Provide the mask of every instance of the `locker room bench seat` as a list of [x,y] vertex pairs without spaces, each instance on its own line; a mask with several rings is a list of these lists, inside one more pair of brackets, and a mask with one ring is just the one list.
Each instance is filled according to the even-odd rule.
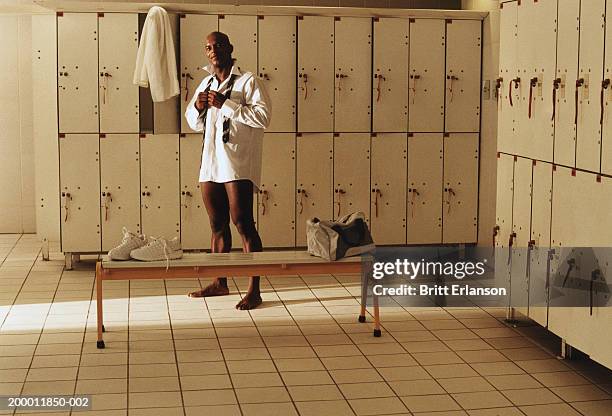
[[[361,291],[361,306],[359,322],[365,322],[367,287],[369,273],[362,273],[362,257],[345,258],[337,261],[329,261],[309,255],[306,251],[267,251],[269,252],[245,253],[240,252],[224,253],[185,253],[182,259],[166,261],[145,262],[139,261],[112,261],[105,258],[96,264],[97,329],[97,348],[104,348],[103,331],[103,280],[170,279],[192,279],[225,276],[238,277],[255,275],[268,276],[297,275],[312,275],[342,273],[358,273],[362,274]],[[381,336],[378,299],[373,295],[374,337]]]

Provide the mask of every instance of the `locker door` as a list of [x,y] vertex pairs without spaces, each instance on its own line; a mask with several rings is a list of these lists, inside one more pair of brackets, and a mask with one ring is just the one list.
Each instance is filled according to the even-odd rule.
[[179,140],[180,150],[180,173],[181,241],[183,249],[210,249],[211,236],[212,236],[208,215],[202,200],[202,196],[199,181],[199,174],[202,155],[202,136],[198,134],[181,135]]
[[584,85],[580,87],[579,100],[576,153],[576,168],[599,172],[600,167],[601,145],[600,100],[601,82],[603,78],[603,56],[604,44],[605,0],[593,0],[581,2],[580,20],[579,79],[584,79]]
[[215,15],[202,15],[189,14],[180,16],[180,68],[181,76],[180,80],[181,90],[181,133],[188,133],[193,132],[188,125],[184,115],[186,108],[192,97],[197,87],[208,74],[203,68],[208,64],[204,49],[207,35],[212,32],[218,30],[218,17]]
[[331,132],[333,128],[334,98],[334,22],[333,17],[299,16],[298,24],[298,132]]
[[373,132],[401,132],[407,130],[408,102],[408,61],[409,39],[409,25],[407,20],[394,18],[374,18],[374,48],[373,111]]
[[546,286],[547,258],[550,245],[550,232],[552,189],[552,164],[537,162],[533,167],[532,205],[531,222],[531,237],[532,241],[529,266],[530,271],[529,278],[529,317],[543,326],[547,325],[548,292]]
[[99,46],[99,64],[98,68],[100,104],[100,131],[106,133],[139,133],[139,87],[133,84],[134,69],[138,46],[138,14],[105,13],[99,17],[98,22],[100,35]]
[[531,83],[530,78],[532,72],[535,59],[535,48],[532,46],[534,42],[536,30],[534,22],[534,9],[529,2],[522,3],[517,6],[517,71],[513,86],[509,86],[512,91],[512,95],[514,115],[515,140],[513,153],[521,155],[530,155],[531,143],[535,140],[532,122],[528,117],[528,103],[530,87]]
[[559,0],[558,4],[557,77],[559,81],[559,87],[556,92],[554,155],[554,163],[574,167],[575,163],[576,141],[575,106],[574,98],[578,76],[579,23],[579,3],[572,0]]
[[412,132],[440,132],[444,131],[445,46],[445,24],[443,20],[431,19],[413,19],[410,24],[409,90],[409,125],[408,130]]
[[531,224],[531,210],[532,164],[532,160],[519,157],[515,162],[514,172],[513,217],[512,231],[514,236],[513,243],[511,265],[510,300],[510,305],[527,317],[528,313],[528,303],[529,285],[527,269],[528,264],[527,259],[527,249],[531,234],[530,226]]
[[99,252],[101,248],[100,207],[99,191],[100,187],[99,154],[99,146],[98,135],[88,134],[67,135],[59,138],[60,161],[60,189],[61,211],[61,251],[66,252]]
[[454,132],[478,132],[480,127],[480,83],[481,53],[481,21],[461,20],[449,20],[446,23],[447,46],[446,51],[446,88],[445,131]]
[[477,241],[478,182],[478,134],[451,134],[444,137],[444,162],[443,227],[443,243],[472,243]]
[[360,18],[336,17],[335,22],[335,117],[334,131],[343,132],[369,132],[371,117],[371,83],[372,25],[372,18]]
[[101,215],[102,231],[102,250],[107,251],[118,245],[122,239],[122,228],[125,227],[132,232],[140,232],[140,155],[138,135],[113,134],[100,136]]
[[258,67],[257,64],[257,16],[231,15],[219,15],[219,31],[227,34],[234,49],[232,56],[236,59],[236,64],[243,73],[247,71],[256,73]]
[[495,249],[495,277],[498,287],[510,288],[510,260],[509,241],[512,231],[514,179],[514,160],[513,156],[499,153],[497,161],[497,179],[496,212],[496,227],[493,231],[493,238]]
[[443,139],[442,134],[409,134],[408,141],[408,168],[407,221],[407,244],[439,244],[442,240],[442,210],[443,154]]
[[360,211],[364,213],[368,222],[370,217],[369,209],[370,201],[370,134],[335,134],[334,141],[334,170],[333,174],[334,182],[334,218],[336,219],[353,212]]
[[263,154],[262,181],[259,192],[259,233],[265,247],[295,247],[295,173],[296,169],[295,146],[295,134],[277,134],[265,133],[263,144]]
[[140,139],[141,157],[141,206],[142,232],[148,235],[170,239],[180,235],[179,182],[179,147],[177,135],[142,135]]
[[552,0],[536,2],[526,2],[519,7],[519,23],[520,56],[528,59],[522,67],[524,71],[522,75],[525,79],[523,85],[525,93],[523,97],[522,119],[524,123],[519,130],[521,136],[526,137],[521,143],[525,145],[524,150],[521,154],[532,158],[552,162],[553,152],[553,139],[552,102],[553,81],[555,77],[555,55],[557,39],[557,2]]
[[612,87],[608,84],[612,78],[612,23],[606,22],[605,38],[605,60],[604,65],[605,71],[604,78],[604,82],[608,83],[603,94],[603,102],[604,106],[601,110],[602,126],[602,139],[601,162],[601,173],[608,175],[612,175],[612,117],[610,114],[610,105],[612,98]]
[[406,244],[406,235],[407,151],[407,140],[405,134],[377,134],[372,136],[371,149],[372,158],[371,167],[371,194],[370,217],[371,231],[375,242],[380,245],[389,244]]
[[99,131],[98,108],[98,28],[97,15],[93,13],[66,13],[57,17],[58,55],[58,94],[59,116],[59,131],[65,133],[91,133]]
[[296,20],[294,16],[263,16],[258,20],[259,38],[259,76],[263,81],[272,101],[274,112],[268,132],[294,132],[296,128],[295,120],[296,106]]
[[331,134],[298,134],[297,143],[296,219],[296,246],[306,246],[306,220],[315,217],[322,219],[331,219],[333,215],[332,200],[333,170],[333,138]]
[[498,109],[498,151],[510,153],[515,153],[514,107],[510,105],[510,96],[511,92],[510,87],[511,80],[517,77],[517,7],[517,2],[501,3],[500,18],[500,35],[499,78],[497,81],[496,93]]

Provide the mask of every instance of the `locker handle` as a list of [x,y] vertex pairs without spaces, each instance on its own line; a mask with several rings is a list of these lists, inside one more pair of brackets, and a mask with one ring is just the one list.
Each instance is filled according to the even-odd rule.
[[415,198],[418,196],[420,196],[420,194],[416,188],[408,188],[408,192],[411,193],[411,203],[413,206],[413,208],[411,212],[411,217],[414,218],[414,214],[415,210],[414,206],[415,204]]
[[499,225],[495,225],[493,228],[492,243],[493,247],[495,247],[496,243],[496,237],[499,235],[500,227]]
[[182,76],[185,80],[185,86],[184,88],[186,92],[185,97],[185,102],[187,102],[188,101],[189,91],[188,83],[189,79],[194,80],[193,76],[189,73],[183,73]]
[[604,109],[604,90],[608,89],[610,85],[610,79],[604,79],[602,82],[601,86],[600,99],[600,125],[603,125]]
[[450,213],[451,205],[451,198],[455,196],[457,196],[456,195],[455,191],[451,188],[450,187],[448,188],[444,188],[444,191],[448,193],[447,202],[448,207],[447,209],[447,213]]
[[266,209],[266,204],[269,198],[269,195],[267,190],[260,190],[259,193],[263,196],[262,199],[261,206],[262,204],[262,211],[261,215],[265,215]]
[[105,219],[107,222],[109,215],[110,202],[112,202],[111,192],[103,192],[102,195],[104,198]]
[[64,222],[67,222],[69,215],[69,201],[72,200],[72,197],[70,193],[68,192],[62,192],[62,197],[64,200],[64,207],[65,211]]
[[266,73],[261,73],[260,72],[259,77],[265,80],[270,80],[269,75]]
[[564,278],[562,285],[562,287],[566,287],[565,286],[572,270],[575,268],[576,264],[576,260],[573,258],[568,260],[567,259],[568,268],[567,272]]
[[458,81],[459,79],[457,76],[453,75],[447,75],[447,80],[451,81],[447,84],[449,84],[448,90],[449,88],[449,102],[452,102],[453,100],[453,85],[454,81]]
[[304,93],[304,100],[306,100],[308,95],[308,75],[305,73],[300,73],[299,72],[298,77],[302,79],[302,86],[301,88]]
[[584,78],[579,78],[581,79],[576,80],[575,99],[575,116],[574,123],[577,127],[578,119],[578,104],[579,98],[578,100],[579,95],[579,91],[578,89],[584,85]]
[[412,90],[412,104],[414,104],[416,93],[417,90],[416,89],[417,80],[421,78],[420,75],[416,74],[412,75],[410,75],[410,79],[412,80],[412,86],[411,88],[409,87],[410,90]]
[[[590,301],[590,315],[591,317],[593,313],[594,293],[593,295],[594,289],[594,285],[595,281],[600,279],[601,274],[601,270],[597,269],[596,269],[591,272],[590,288],[590,295],[589,293]],[[595,295],[597,295],[597,290],[595,287]]]
[[341,196],[347,193],[346,192],[346,191],[340,188],[336,188],[334,192],[338,194],[337,202],[338,208],[337,217],[341,216],[340,215],[341,209]]
[[304,203],[303,198],[308,198],[308,196],[307,192],[303,189],[298,189],[297,192],[300,196],[299,202],[298,202],[300,207],[299,211],[299,215],[303,213]]
[[511,107],[513,106],[512,93],[512,86],[514,83],[514,88],[517,89],[519,88],[520,81],[520,77],[513,78],[515,79],[510,80],[509,87],[509,102]]
[[528,118],[531,119],[532,113],[533,90],[533,88],[537,86],[538,78],[534,77],[530,79],[529,99],[528,110]]
[[508,247],[508,255],[507,264],[509,265],[511,264],[512,254],[512,249],[514,242],[515,237],[516,239],[516,234],[517,233],[514,232],[510,233]]
[[557,78],[553,80],[553,87],[552,94],[553,108],[551,121],[555,121],[556,109],[556,95],[557,91],[560,87],[562,82],[561,78]]
[[386,80],[386,79],[383,75],[379,74],[375,74],[374,77],[377,78],[378,82],[377,81],[377,86],[376,91],[377,89],[377,95],[376,102],[378,102],[380,101],[381,93],[381,82]]
[[374,206],[375,204],[375,217],[378,217],[378,213],[379,211],[378,206],[379,208],[378,202],[379,196],[381,199],[383,195],[382,194],[381,190],[377,188],[373,189],[372,188],[372,192],[375,193]]

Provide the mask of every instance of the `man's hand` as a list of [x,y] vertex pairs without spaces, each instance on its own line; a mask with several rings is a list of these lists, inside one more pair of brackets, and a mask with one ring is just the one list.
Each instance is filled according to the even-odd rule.
[[209,91],[208,94],[208,106],[212,107],[221,108],[226,100],[223,94],[220,93],[215,91]]
[[198,97],[195,103],[195,106],[200,112],[208,107],[208,100],[209,92],[203,91],[198,94]]

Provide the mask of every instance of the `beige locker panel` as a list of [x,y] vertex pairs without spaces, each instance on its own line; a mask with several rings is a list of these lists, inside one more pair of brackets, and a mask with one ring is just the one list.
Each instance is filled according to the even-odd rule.
[[372,68],[372,18],[355,18],[343,17],[335,19],[335,102],[334,131],[341,132],[369,132],[371,116],[371,89],[370,84]]
[[295,247],[295,175],[296,169],[295,146],[295,134],[280,134],[266,133],[263,142],[263,155],[262,178],[259,194],[258,227],[264,247]]
[[559,87],[556,92],[555,125],[554,152],[554,163],[573,167],[575,166],[576,144],[575,101],[576,81],[578,77],[579,26],[580,4],[572,0],[558,0],[557,57],[557,76]]
[[521,150],[519,154],[532,158],[552,162],[553,154],[553,139],[552,102],[553,82],[555,78],[555,68],[557,33],[557,2],[550,0],[537,2],[526,2],[518,8],[518,46],[523,92],[521,99],[521,113],[519,120],[518,133],[520,137]]
[[188,133],[193,132],[190,128],[184,116],[186,108],[199,84],[209,73],[202,68],[208,65],[208,60],[205,54],[205,48],[206,36],[210,33],[218,30],[218,19],[217,15],[207,15],[185,14],[179,19],[180,31],[180,76],[181,96],[180,100],[181,104],[181,133]]
[[100,111],[100,132],[105,133],[139,133],[139,87],[133,84],[134,69],[138,47],[138,14],[103,13],[98,19],[99,31],[99,56],[98,75]]
[[601,83],[603,76],[604,29],[606,1],[602,0],[581,1],[580,21],[579,78],[585,81],[579,89],[579,109],[577,131],[576,158],[576,168],[599,172],[600,168],[601,147],[600,100]]
[[300,134],[297,138],[296,211],[296,246],[306,246],[306,220],[316,217],[320,219],[331,219],[333,215],[333,190],[333,134]]
[[334,21],[332,17],[307,16],[299,16],[298,21],[298,74],[297,78],[298,90],[298,97],[297,101],[298,109],[298,132],[333,132],[334,94],[335,79],[334,74]]
[[374,70],[373,87],[373,132],[402,132],[407,130],[408,110],[408,62],[409,40],[409,20],[394,18],[379,18],[374,20],[374,35],[373,66]]
[[426,134],[422,133],[408,136],[408,164],[407,223],[407,244],[438,244],[442,242],[442,199],[443,177],[443,139],[442,134]]
[[[178,96],[173,97],[165,101],[153,103],[153,122],[154,134],[176,134],[180,132],[181,120],[185,116],[178,111],[180,105],[180,101],[185,98],[181,91]],[[174,13],[168,13],[174,43],[175,53],[178,60],[180,52],[180,39],[179,24],[180,18],[178,14]],[[139,132],[146,132],[142,125]],[[179,84],[183,80],[179,78]]]
[[480,102],[481,30],[482,22],[478,20],[450,20],[446,20],[446,35],[447,39],[446,52],[446,88],[445,131],[452,132],[478,132],[480,128]]
[[333,218],[337,219],[352,212],[360,211],[364,213],[368,222],[370,217],[369,213],[370,197],[370,134],[336,134],[334,138],[334,170],[333,174],[334,184],[334,211]]
[[220,15],[218,21],[219,27],[219,31],[227,34],[234,49],[232,56],[236,59],[235,63],[242,72],[251,72],[256,73],[258,67],[257,64],[257,16],[231,15]]
[[107,251],[119,244],[123,236],[121,228],[125,227],[132,232],[140,232],[140,161],[139,138],[137,134],[112,134],[100,137],[100,163],[101,191],[100,195],[101,207],[102,241],[102,251]]
[[100,207],[100,197],[99,142],[97,134],[75,134],[59,137],[60,163],[61,240],[61,251],[66,252],[99,252],[101,248]]
[[498,141],[497,150],[501,152],[511,153],[515,153],[515,136],[514,123],[515,111],[514,107],[510,102],[510,98],[514,84],[511,85],[511,80],[517,77],[517,2],[502,3],[503,6],[500,11],[500,42],[499,49],[504,52],[499,54],[499,77],[497,81],[496,93],[498,114]]
[[612,78],[612,23],[606,22],[605,39],[605,55],[604,70],[605,68],[604,80],[606,87],[603,93],[603,108],[601,109],[602,133],[601,166],[601,173],[608,175],[612,175],[612,117],[611,113],[612,93],[612,87],[609,82]]
[[296,51],[296,18],[292,16],[264,16],[258,20],[259,54],[259,76],[263,81],[273,105],[273,115],[270,126],[266,132],[294,132],[296,128]]
[[398,133],[388,133],[386,134],[377,134],[371,138],[371,155],[372,159],[371,166],[370,227],[373,238],[377,245],[394,244],[406,244],[407,164],[407,141],[406,134]]
[[412,132],[444,132],[445,54],[445,21],[437,19],[416,19],[410,22],[409,88],[409,125],[408,130]]
[[93,133],[99,131],[98,108],[98,19],[96,13],[66,13],[57,17],[58,64],[57,68],[58,78],[59,133]]
[[179,139],[180,151],[180,177],[181,241],[183,249],[210,249],[212,235],[208,215],[205,207],[203,203],[199,179],[199,174],[202,155],[202,136],[199,134],[182,135]]
[[510,304],[523,314],[528,315],[529,288],[528,271],[527,247],[530,239],[531,211],[532,193],[531,195],[532,179],[532,160],[520,157],[515,162],[514,172],[513,211],[513,224],[512,228],[513,236],[513,243],[511,267]]
[[171,239],[180,235],[179,164],[179,150],[178,135],[142,135],[140,139],[141,159],[141,208],[142,230],[144,234]]
[[512,231],[513,191],[514,193],[514,160],[513,156],[504,154],[498,154],[497,165],[496,225],[492,233],[495,250],[495,276],[499,286],[509,287],[510,283],[510,271],[511,253],[509,247],[509,243]]
[[548,250],[550,246],[550,229],[552,194],[552,164],[537,162],[533,167],[531,225],[531,235],[532,243],[530,255],[529,304],[529,317],[543,326],[547,326],[548,309],[546,279]]
[[478,134],[459,134],[455,133],[444,137],[443,226],[443,243],[473,243],[477,241],[478,182],[478,153],[479,149]]

